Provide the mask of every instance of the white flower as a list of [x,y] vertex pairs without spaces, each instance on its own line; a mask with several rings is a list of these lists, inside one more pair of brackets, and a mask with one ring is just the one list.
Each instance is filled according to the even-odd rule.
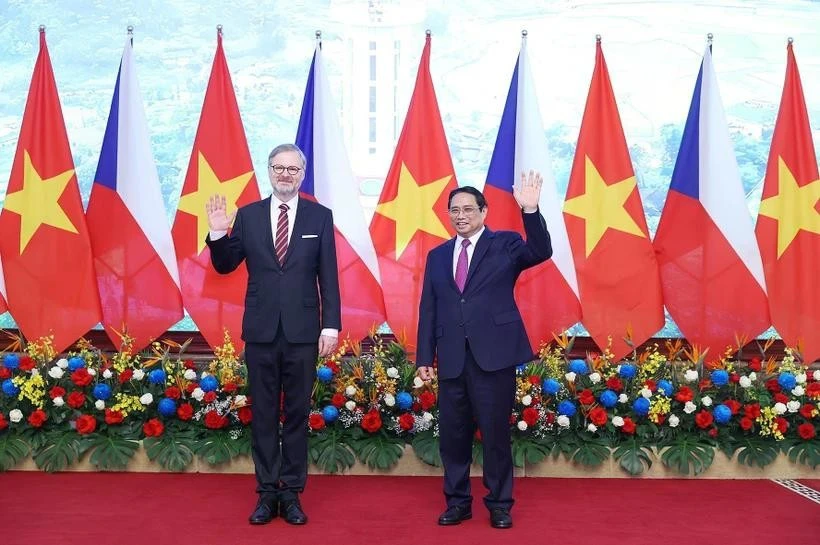
[[598,384],[601,380],[601,375],[597,372],[592,372],[588,377],[592,384]]
[[707,407],[711,406],[713,402],[710,396],[706,395],[708,396],[703,396],[701,399],[701,403],[706,407]]
[[566,380],[571,383],[575,381],[576,377],[576,373],[572,372],[568,372],[565,376]]
[[40,375],[40,371],[39,370],[35,368],[30,371],[32,377],[35,377]]
[[53,398],[52,402],[56,407],[60,407],[64,406],[65,402],[63,397],[62,396],[58,396],[58,397]]
[[530,395],[526,395],[521,399],[521,403],[525,406],[530,406],[532,403],[532,396]]
[[201,378],[204,378],[210,374],[208,371],[202,371],[201,376]]
[[669,426],[674,428],[678,426],[680,422],[680,418],[676,415],[675,414],[671,414],[668,419]]
[[640,391],[641,396],[647,399],[649,399],[653,396],[651,389],[645,387]]
[[687,401],[685,404],[684,408],[684,412],[687,414],[692,414],[697,408],[697,406],[691,401]]
[[345,408],[349,411],[354,411],[356,407],[356,402],[352,400],[348,400],[345,404]]
[[805,391],[803,386],[797,385],[799,386],[795,386],[791,391],[792,394],[796,396],[800,396],[804,395]]
[[391,407],[395,406],[395,402],[396,402],[395,398],[392,394],[388,393],[387,392],[384,396],[384,402],[386,406]]
[[422,415],[422,419],[426,422],[431,422],[433,419],[433,415],[429,412],[424,412]]
[[68,362],[66,358],[60,358],[56,363],[56,364],[59,368],[64,369],[68,368]]
[[813,371],[813,379],[816,381],[820,381],[820,369]]
[[750,387],[752,383],[751,379],[747,376],[741,376],[739,380],[739,385],[743,388],[748,388]]
[[102,400],[96,400],[95,405],[95,407],[96,409],[101,411],[105,409],[105,402]]
[[17,409],[14,409],[9,412],[9,418],[12,423],[16,423],[20,422],[23,418],[23,414],[21,410]]
[[568,428],[570,425],[570,421],[568,416],[564,415],[559,415],[556,420],[557,424],[561,427],[564,428]]
[[797,413],[801,405],[800,401],[792,400],[787,403],[787,409],[789,413]]
[[97,372],[92,368],[88,368],[87,371],[90,376],[96,376]]
[[355,396],[356,392],[356,387],[352,385],[350,385],[346,387],[345,391],[345,395],[349,397]]
[[624,404],[628,403],[629,399],[627,395],[628,394],[622,393],[619,395],[618,402]]
[[145,393],[139,398],[140,402],[144,405],[150,405],[153,401],[153,395],[150,393]]
[[109,369],[105,369],[103,372],[102,376],[106,379],[110,379],[113,375],[112,371]]
[[394,379],[399,377],[399,372],[397,368],[393,367],[389,367],[386,372],[387,376],[390,378]]
[[698,380],[698,375],[697,371],[690,369],[685,372],[685,373],[684,377],[687,382],[694,382]]
[[795,375],[796,383],[799,384],[805,384],[807,380],[807,377],[805,373],[799,373]]
[[784,414],[787,410],[787,409],[786,405],[781,402],[779,402],[774,405],[773,409],[775,413],[775,414],[780,415]]
[[196,372],[192,369],[187,369],[184,373],[184,375],[183,375],[185,379],[191,381],[195,380],[197,376]]
[[528,428],[528,426],[527,422],[521,420],[517,422],[517,426],[519,430],[524,431]]
[[200,387],[198,387],[193,390],[191,396],[198,401],[202,401],[204,397],[205,393]]
[[143,370],[141,369],[137,369],[133,371],[132,379],[138,381],[142,381],[144,378],[145,374]]
[[614,416],[612,419],[612,425],[616,427],[620,427],[624,425],[624,419],[620,416]]
[[63,377],[64,375],[64,370],[57,366],[55,366],[50,368],[48,372],[48,376],[55,379],[59,379]]
[[594,433],[597,432],[598,428],[595,424],[591,423],[587,425],[587,430]]
[[246,405],[247,403],[247,397],[244,395],[239,395],[235,396],[234,401],[236,407],[242,407]]
[[748,376],[751,381],[755,381],[757,380],[757,376],[755,372],[751,372]]
[[414,376],[413,384],[414,388],[419,388],[423,386],[424,382],[420,377],[416,376],[415,378]]

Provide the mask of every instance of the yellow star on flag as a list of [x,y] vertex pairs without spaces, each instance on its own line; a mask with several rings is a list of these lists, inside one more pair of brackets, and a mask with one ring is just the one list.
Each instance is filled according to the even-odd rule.
[[391,201],[382,203],[377,206],[376,212],[396,222],[396,259],[399,259],[417,231],[423,231],[446,240],[450,235],[433,208],[442,192],[453,176],[449,175],[424,185],[419,185],[403,162],[400,170],[398,190],[396,197]]
[[817,204],[820,197],[820,180],[815,180],[803,186],[799,186],[793,174],[781,157],[778,157],[778,194],[763,200],[760,205],[759,214],[774,219],[778,222],[777,253],[778,260],[801,230],[820,235],[820,213],[817,209]]
[[237,209],[237,200],[246,187],[253,174],[252,170],[231,179],[223,181],[219,180],[212,168],[202,153],[198,151],[198,170],[197,189],[180,197],[178,209],[197,217],[197,255],[203,251],[206,245],[205,239],[209,231],[208,220],[206,210],[206,204],[212,195],[222,195],[226,197],[227,208],[226,213],[229,215]]
[[566,201],[564,205],[564,212],[585,220],[585,253],[588,258],[609,228],[642,237],[647,236],[624,206],[636,186],[636,178],[632,176],[611,185],[606,183],[593,163],[587,155],[585,159],[585,193]]
[[6,195],[5,208],[20,215],[20,256],[40,226],[45,224],[77,235],[78,230],[58,202],[75,171],[71,169],[44,180],[33,165],[28,151],[24,149],[23,182],[23,189]]

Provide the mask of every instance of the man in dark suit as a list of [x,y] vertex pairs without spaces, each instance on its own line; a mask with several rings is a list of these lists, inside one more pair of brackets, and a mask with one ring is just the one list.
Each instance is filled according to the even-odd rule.
[[447,508],[437,521],[441,525],[454,525],[472,517],[470,474],[474,431],[476,424],[482,436],[484,485],[489,490],[483,501],[490,512],[490,524],[495,528],[511,528],[513,469],[511,447],[510,418],[515,396],[515,366],[533,359],[534,355],[513,295],[515,282],[522,271],[545,261],[552,256],[551,240],[544,220],[538,209],[542,180],[540,174],[530,171],[513,189],[514,196],[522,210],[526,241],[517,233],[506,231],[494,232],[484,226],[488,206],[483,194],[473,187],[459,187],[450,193],[448,205],[450,219],[458,235],[428,253],[419,313],[417,361],[419,376],[427,382],[433,378],[433,362],[438,361],[440,451],[444,469],[444,490]]
[[[273,189],[273,196],[245,206],[228,215],[225,196],[214,195],[206,206],[210,230],[207,241],[213,266],[219,273],[228,274],[246,260],[248,279],[242,330],[253,411],[252,428],[252,449],[259,500],[249,519],[250,524],[266,524],[279,514],[290,524],[304,524],[308,521],[297,496],[304,490],[307,474],[308,421],[317,357],[329,355],[336,347],[341,323],[341,308],[332,212],[316,202],[299,197],[298,192],[305,175],[306,160],[301,150],[291,143],[275,147],[269,156],[268,172]],[[284,396],[284,421],[280,435],[280,394]]]

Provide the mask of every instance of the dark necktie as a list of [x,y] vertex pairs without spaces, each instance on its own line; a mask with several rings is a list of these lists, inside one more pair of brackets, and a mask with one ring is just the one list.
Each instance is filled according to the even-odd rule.
[[284,265],[284,259],[288,249],[288,217],[287,212],[289,208],[287,204],[281,204],[279,207],[280,211],[277,224],[275,244],[276,254],[280,265]]

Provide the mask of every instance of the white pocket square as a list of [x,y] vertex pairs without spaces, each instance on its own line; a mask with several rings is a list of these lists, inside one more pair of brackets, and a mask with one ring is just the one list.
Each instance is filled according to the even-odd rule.
[[305,239],[308,238],[318,238],[318,235],[316,234],[305,234],[301,235],[301,238]]

